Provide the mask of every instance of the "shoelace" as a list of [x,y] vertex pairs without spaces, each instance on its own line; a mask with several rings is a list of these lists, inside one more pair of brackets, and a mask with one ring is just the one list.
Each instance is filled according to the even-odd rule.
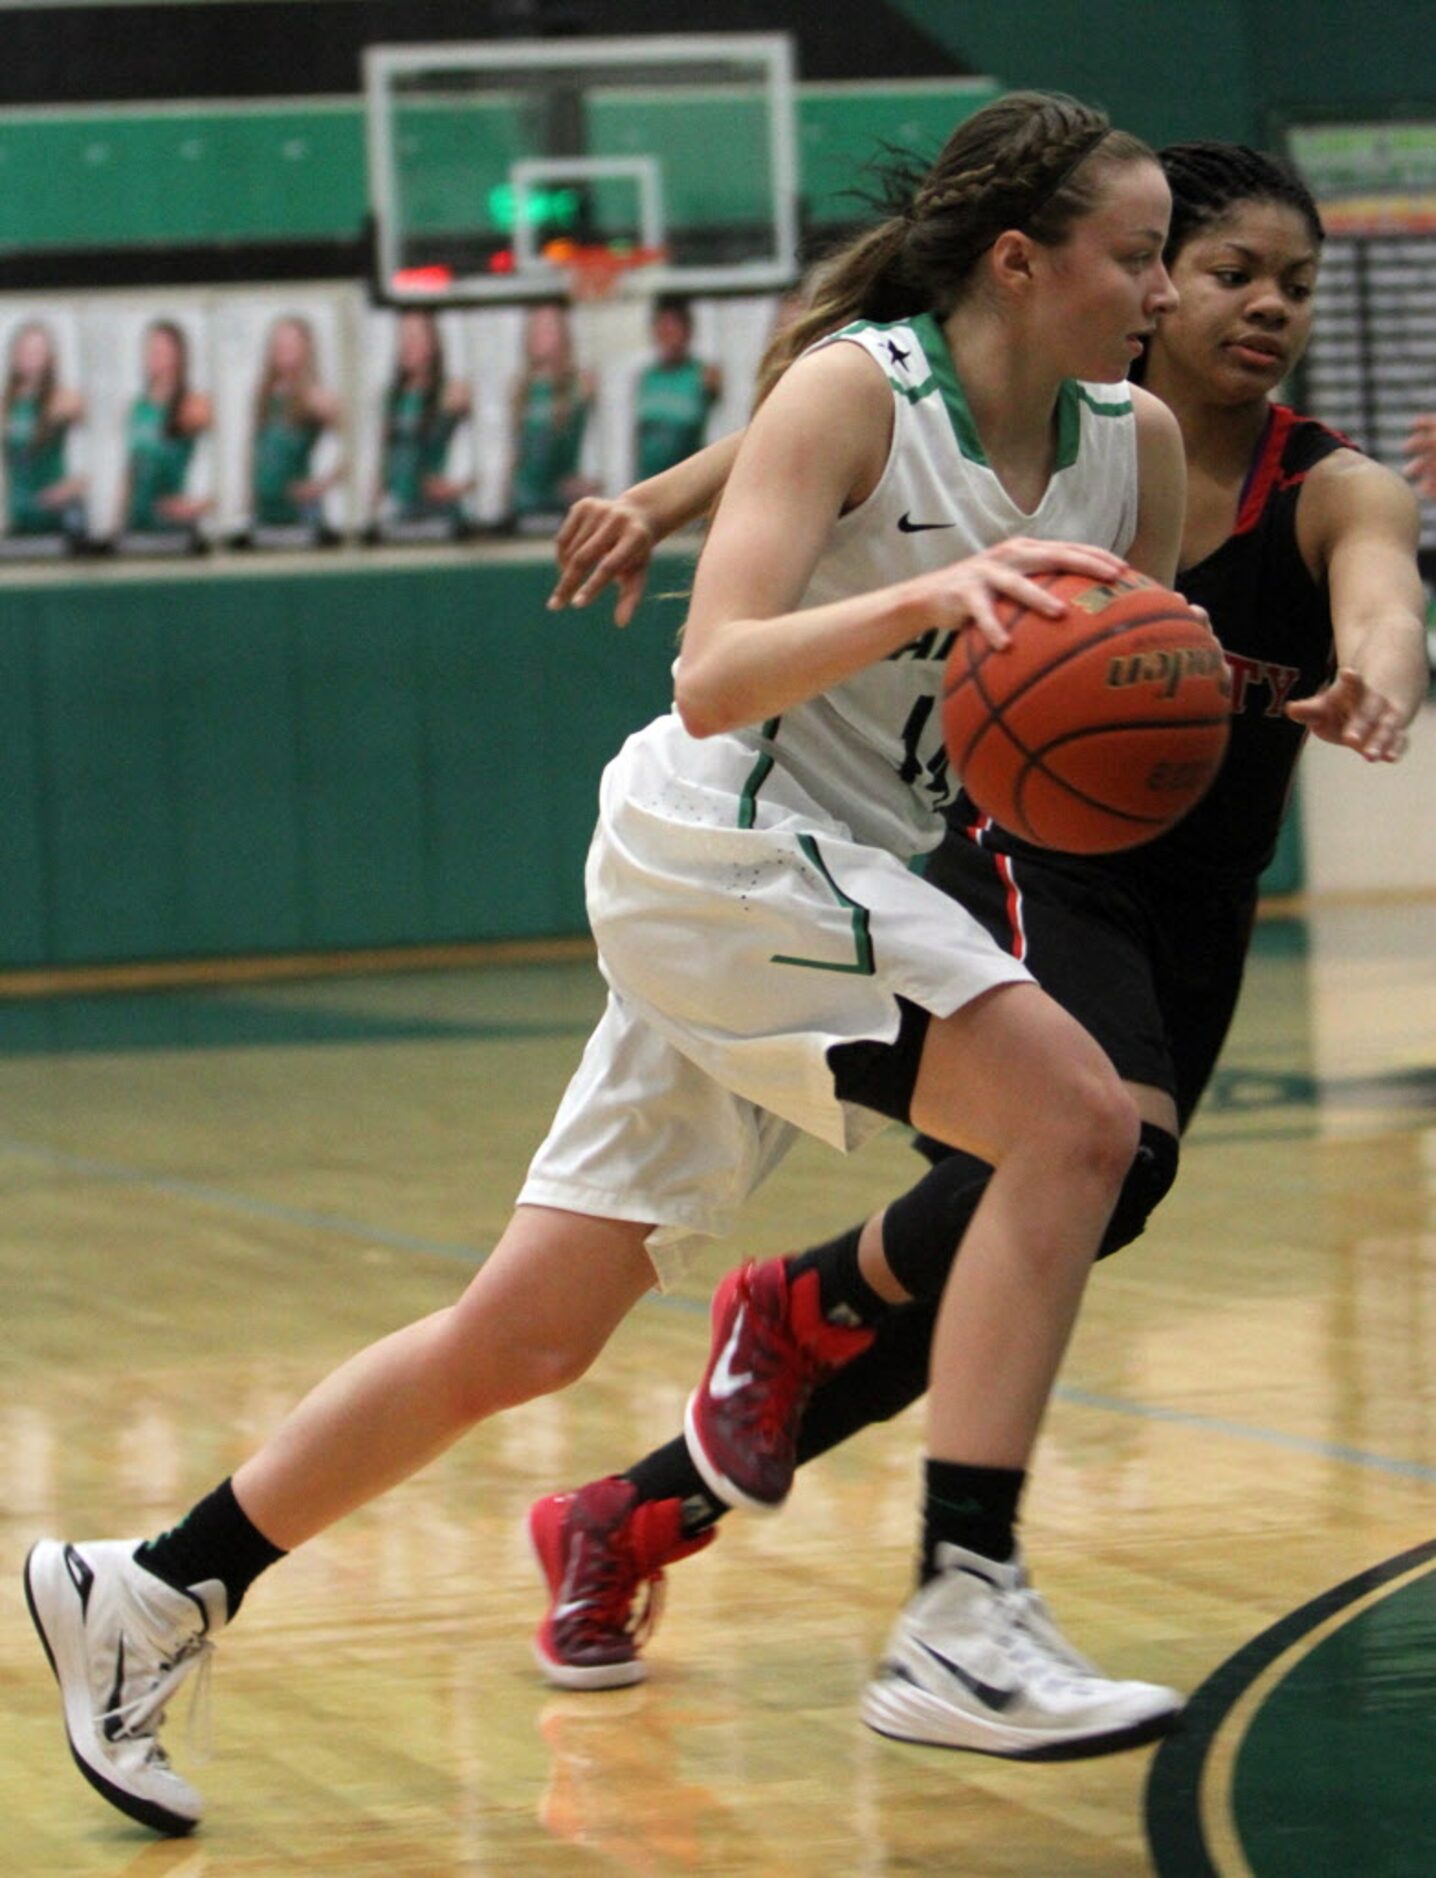
[[[599,1538],[597,1559],[588,1562],[588,1571],[576,1578],[573,1588],[576,1603],[581,1601],[583,1608],[572,1613],[569,1621],[580,1640],[601,1641],[617,1631],[626,1633],[639,1645],[652,1633],[662,1609],[664,1578],[662,1568],[643,1569],[626,1540],[610,1533]],[[641,1608],[635,1613],[634,1602],[641,1592],[647,1591]]]
[[635,1645],[641,1647],[652,1635],[663,1610],[666,1593],[666,1578],[662,1569],[657,1569],[643,1581],[642,1589],[646,1592],[641,1610],[629,1619],[629,1633]]
[[211,1688],[213,1642],[198,1636],[190,1639],[173,1659],[163,1663],[149,1687],[107,1713],[120,1723],[123,1738],[135,1740],[150,1739],[146,1760],[167,1768],[170,1759],[158,1738],[169,1699],[192,1672],[196,1671],[186,1721],[186,1740],[200,1759],[208,1759],[212,1743]]

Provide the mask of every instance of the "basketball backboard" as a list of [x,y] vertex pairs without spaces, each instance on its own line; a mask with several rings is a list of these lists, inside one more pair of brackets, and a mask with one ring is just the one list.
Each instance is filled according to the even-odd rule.
[[641,270],[641,291],[766,291],[788,286],[797,274],[798,189],[792,44],[785,34],[695,34],[624,38],[373,47],[366,54],[368,153],[380,292],[394,301],[528,299],[562,290],[566,278],[554,243],[661,251],[661,260]]

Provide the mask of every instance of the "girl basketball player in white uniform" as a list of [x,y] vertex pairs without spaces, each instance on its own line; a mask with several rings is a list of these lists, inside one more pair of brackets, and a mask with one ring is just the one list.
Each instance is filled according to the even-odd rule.
[[908,208],[839,255],[787,347],[855,321],[785,370],[750,427],[701,560],[675,679],[676,711],[631,738],[605,774],[588,875],[589,909],[611,998],[498,1246],[456,1305],[386,1337],[319,1384],[260,1451],[156,1541],[39,1542],[26,1565],[27,1596],[62,1691],[69,1741],[82,1772],[116,1806],[162,1831],[185,1832],[201,1815],[201,1796],[170,1767],[158,1739],[164,1704],[265,1566],[438,1455],[479,1419],[579,1376],[638,1297],[700,1236],[726,1230],[735,1208],[802,1129],[848,1149],[888,1114],[985,1158],[997,1168],[954,1265],[935,1337],[929,1426],[928,1579],[904,1612],[895,1646],[917,1666],[901,1688],[888,1676],[868,1718],[887,1733],[999,1753],[1089,1752],[1159,1731],[1180,1706],[1170,1689],[1106,1679],[1067,1646],[1028,1587],[1020,1562],[984,1556],[964,1521],[965,1492],[1020,1483],[1098,1243],[1138,1141],[1138,1114],[1101,1050],[983,931],[906,865],[940,840],[948,778],[935,708],[949,636],[970,625],[1000,646],[999,600],[1062,611],[1028,576],[1050,567],[1110,579],[1123,555],[1163,581],[1173,578],[1184,502],[1181,438],[1164,407],[1121,381],[1173,292],[1161,261],[1170,194],[1151,152],[1072,100],[1020,93],[989,106],[956,130]]

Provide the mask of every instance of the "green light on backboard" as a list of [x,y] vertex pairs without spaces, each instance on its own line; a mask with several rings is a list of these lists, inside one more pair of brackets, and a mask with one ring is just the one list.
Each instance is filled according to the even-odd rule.
[[[533,227],[570,228],[577,223],[582,200],[579,191],[569,186],[549,189],[531,188],[525,191],[525,221]],[[487,198],[488,212],[494,227],[510,233],[516,224],[516,191],[511,184],[503,183],[490,188]]]

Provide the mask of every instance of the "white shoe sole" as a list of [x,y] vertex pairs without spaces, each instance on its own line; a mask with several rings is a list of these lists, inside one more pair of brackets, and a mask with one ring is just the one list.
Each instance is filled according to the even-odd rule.
[[645,1680],[648,1672],[642,1661],[637,1659],[626,1664],[582,1666],[573,1666],[555,1661],[546,1653],[539,1639],[534,1638],[531,1646],[534,1659],[545,1681],[557,1688],[572,1691],[599,1691],[633,1686]]
[[909,1682],[882,1677],[870,1681],[861,1702],[861,1718],[868,1727],[889,1738],[915,1744],[982,1753],[1003,1758],[1044,1759],[1074,1759],[1114,1752],[1144,1744],[1170,1731],[1180,1713],[1182,1701],[1174,1692],[1165,1692],[1171,1699],[1160,1706],[1155,1700],[1149,1713],[1112,1728],[1075,1728],[1065,1731],[1019,1729],[963,1711]]
[[781,1511],[786,1501],[764,1501],[749,1495],[728,1478],[711,1459],[704,1448],[698,1426],[696,1412],[699,1391],[694,1391],[686,1404],[684,1418],[684,1436],[689,1455],[696,1469],[712,1493],[727,1505],[762,1514],[772,1514]]
[[[544,1650],[539,1636],[535,1635],[530,1644],[534,1659],[544,1679],[554,1687],[567,1690],[599,1690],[634,1686],[647,1678],[647,1667],[640,1658],[621,1664],[580,1666],[566,1664],[553,1658]],[[547,1592],[552,1597],[552,1590],[532,1520],[527,1518],[525,1528],[532,1553]]]
[[30,1614],[61,1692],[67,1741],[79,1772],[102,1797],[124,1814],[166,1836],[181,1836],[193,1830],[201,1816],[180,1814],[160,1801],[118,1785],[109,1775],[96,1741],[82,1613],[76,1623],[78,1593],[64,1565],[64,1546],[59,1542],[42,1540],[32,1547],[24,1566],[24,1586]]

